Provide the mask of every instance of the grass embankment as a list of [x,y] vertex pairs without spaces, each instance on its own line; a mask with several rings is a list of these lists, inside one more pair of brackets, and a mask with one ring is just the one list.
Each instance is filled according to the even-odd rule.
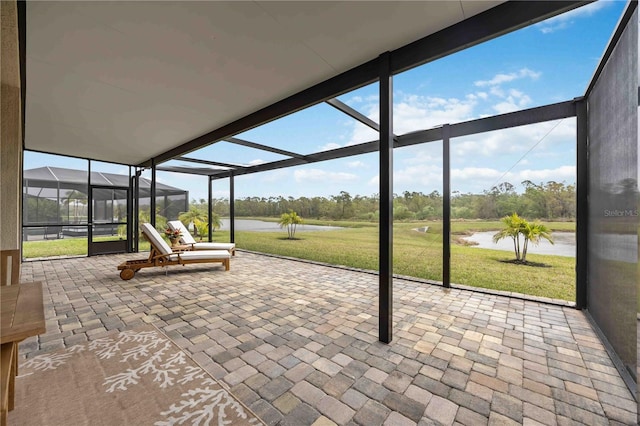
[[[574,301],[575,297],[575,258],[535,254],[535,247],[530,247],[528,261],[545,264],[546,268],[504,263],[514,257],[511,252],[482,249],[452,243],[451,252],[451,281],[458,284]],[[258,232],[236,231],[236,241],[238,248],[370,270],[378,270],[378,223],[365,222],[304,220],[306,224],[340,226],[346,229],[331,231],[305,231],[303,226],[298,229],[295,240],[286,240],[286,231],[272,232]],[[421,221],[413,223],[398,222],[394,224],[394,273],[438,281],[442,281],[442,223]],[[28,258],[62,255],[87,255],[87,239],[54,240],[25,242],[23,246],[24,256]],[[465,221],[452,223],[452,239],[471,234],[475,231],[499,230],[503,225],[497,221]],[[575,231],[575,224],[568,222],[546,223],[553,231]],[[229,231],[214,231],[214,241],[229,241]],[[429,225],[428,233],[421,233],[412,229]],[[148,250],[148,242],[141,240],[140,251]]]

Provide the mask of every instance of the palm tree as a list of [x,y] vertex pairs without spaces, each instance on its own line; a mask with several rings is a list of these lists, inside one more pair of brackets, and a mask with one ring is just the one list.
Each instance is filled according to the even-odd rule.
[[[535,245],[539,244],[541,237],[547,240],[552,244],[551,230],[539,222],[530,223],[523,218],[519,217],[516,212],[511,215],[500,219],[505,224],[505,228],[500,231],[493,236],[493,241],[497,243],[500,240],[508,237],[513,239],[514,245],[514,251],[516,256],[516,260],[526,264],[526,257],[530,240]],[[521,252],[520,248],[520,238],[521,234],[523,239],[523,247]]]
[[505,225],[505,227],[493,236],[494,244],[505,238],[510,238],[513,240],[515,256],[517,261],[521,261],[520,240],[520,235],[524,220],[517,215],[517,213],[513,213],[512,215],[503,217],[501,220]]
[[[184,225],[188,229],[193,221],[194,225],[198,222],[208,222],[208,216],[206,212],[196,206],[192,204],[187,212],[181,213],[178,218]],[[197,226],[194,226],[194,236],[199,236]]]
[[[200,240],[208,233],[209,227],[209,221],[207,220],[203,221],[197,218],[193,220],[194,226],[196,230],[196,235],[200,235]],[[213,212],[211,219],[211,228],[213,232],[216,228],[221,228],[222,224],[220,217],[217,213]]]
[[282,213],[279,223],[280,228],[287,228],[288,235],[288,239],[294,239],[295,234],[297,225],[303,223],[302,217],[298,216],[296,212],[290,210],[289,213]]
[[552,244],[554,244],[553,240],[551,236],[551,230],[541,223],[537,222],[531,223],[526,222],[528,221],[523,221],[523,225],[521,231],[524,238],[524,242],[521,262],[526,263],[526,258],[528,247],[529,240],[535,245],[539,243],[541,238],[544,238]]

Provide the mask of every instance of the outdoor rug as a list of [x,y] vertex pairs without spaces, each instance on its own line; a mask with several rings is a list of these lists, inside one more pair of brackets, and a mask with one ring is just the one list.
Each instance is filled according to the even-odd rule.
[[8,414],[8,425],[158,425],[264,425],[260,420],[185,353],[156,328],[150,325],[113,334],[62,350],[36,356],[21,363],[16,381],[15,409]]

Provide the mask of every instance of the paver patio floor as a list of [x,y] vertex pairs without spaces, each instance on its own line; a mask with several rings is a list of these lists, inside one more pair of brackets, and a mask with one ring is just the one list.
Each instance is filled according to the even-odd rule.
[[418,283],[400,279],[394,280],[394,340],[388,345],[378,342],[377,293],[377,275],[238,251],[227,273],[218,264],[141,270],[131,281],[120,280],[116,265],[142,255],[122,255],[30,262],[22,264],[22,281],[44,281],[47,333],[21,343],[21,357],[85,342],[109,330],[130,328],[145,322],[155,324],[270,425],[296,425],[452,425],[516,424],[535,425],[608,425],[636,423],[636,404],[584,314],[576,309]]

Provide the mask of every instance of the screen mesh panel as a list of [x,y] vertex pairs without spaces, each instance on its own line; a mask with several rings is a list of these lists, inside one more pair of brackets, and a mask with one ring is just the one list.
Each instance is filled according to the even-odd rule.
[[588,99],[589,182],[588,283],[587,303],[589,311],[630,374],[635,377],[636,365],[636,329],[638,265],[638,121],[637,115],[638,71],[638,28],[637,17],[630,20]]

